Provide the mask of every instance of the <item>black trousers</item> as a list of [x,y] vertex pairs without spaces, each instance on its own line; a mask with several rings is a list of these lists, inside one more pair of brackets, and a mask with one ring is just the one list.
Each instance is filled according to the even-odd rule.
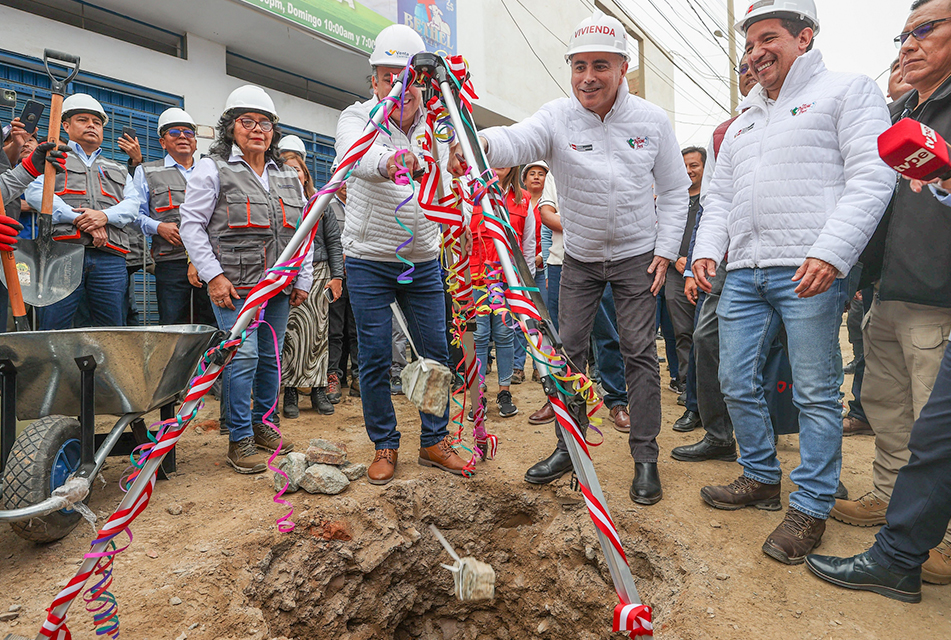
[[341,296],[329,305],[328,336],[328,374],[335,372],[343,385],[346,380],[347,374],[352,370],[347,366],[348,360],[353,363],[352,371],[356,371],[358,367],[358,348],[356,328],[345,275],[343,279]]
[[915,574],[920,573],[920,566],[928,559],[930,550],[939,544],[945,535],[951,516],[951,349],[947,349],[930,397],[912,428],[909,445],[911,456],[908,463],[899,472],[886,515],[887,525],[880,530],[869,553],[876,562],[894,571]]

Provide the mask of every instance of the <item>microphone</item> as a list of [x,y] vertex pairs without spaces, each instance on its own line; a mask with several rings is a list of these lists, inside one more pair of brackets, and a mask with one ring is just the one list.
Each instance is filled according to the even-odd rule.
[[943,180],[951,179],[951,147],[936,131],[909,117],[901,120],[878,137],[879,156],[897,172],[907,178],[928,182],[936,178]]

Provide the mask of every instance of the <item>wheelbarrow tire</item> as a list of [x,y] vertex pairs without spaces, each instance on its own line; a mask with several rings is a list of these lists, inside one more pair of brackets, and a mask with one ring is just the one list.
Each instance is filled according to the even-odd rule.
[[[63,465],[67,450],[71,459],[75,460],[75,449],[73,441],[78,444],[81,434],[81,428],[78,419],[66,416],[53,415],[39,419],[26,428],[16,440],[8,458],[8,462],[4,471],[2,496],[5,509],[13,509],[26,507],[40,503],[50,497],[52,490],[54,466],[57,466],[58,485],[62,484],[69,471]],[[33,518],[27,521],[10,523],[13,531],[22,538],[37,543],[49,543],[65,537],[78,525],[82,518],[77,510],[63,510],[41,517]]]

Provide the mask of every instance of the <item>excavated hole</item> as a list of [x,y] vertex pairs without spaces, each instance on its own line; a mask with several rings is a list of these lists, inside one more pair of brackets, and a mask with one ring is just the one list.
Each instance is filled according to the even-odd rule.
[[[300,534],[275,546],[256,567],[246,596],[265,613],[271,634],[297,638],[468,640],[516,640],[534,638],[588,639],[618,637],[610,631],[611,617],[617,598],[592,525],[580,495],[565,487],[515,490],[511,485],[490,481],[455,482],[452,488],[422,479],[390,484],[371,504],[344,497],[322,500],[319,506],[301,514],[298,524]],[[636,516],[623,509],[615,514],[639,592],[655,609],[655,624],[662,619],[684,587],[684,576],[673,542],[635,524]],[[495,600],[464,604],[454,598],[450,573],[438,565],[453,563],[428,529],[429,523],[437,525],[462,557],[469,555],[492,565],[497,575]]]

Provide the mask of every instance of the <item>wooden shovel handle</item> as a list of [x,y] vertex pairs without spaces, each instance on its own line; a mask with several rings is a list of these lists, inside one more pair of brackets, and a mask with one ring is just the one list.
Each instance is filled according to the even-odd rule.
[[2,260],[3,271],[7,285],[10,305],[15,319],[15,324],[19,331],[26,317],[26,310],[20,286],[19,278],[16,266],[16,261],[13,252],[9,251],[0,252],[0,260]]
[[[54,142],[57,149],[61,142],[60,134],[62,115],[63,96],[53,93],[51,101],[51,107],[47,141]],[[45,163],[44,183],[40,213],[51,215],[56,178],[55,168],[49,163]]]

